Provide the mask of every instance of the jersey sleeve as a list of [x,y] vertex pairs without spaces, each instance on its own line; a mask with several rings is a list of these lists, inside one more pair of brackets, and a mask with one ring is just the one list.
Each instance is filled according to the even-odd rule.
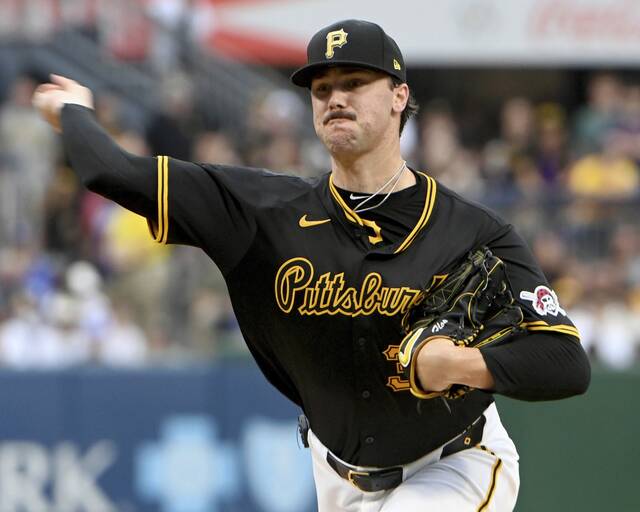
[[264,211],[283,193],[287,197],[303,192],[304,186],[300,180],[256,169],[238,167],[194,164],[162,156],[156,158],[136,156],[120,148],[96,121],[92,110],[76,105],[65,105],[61,117],[65,152],[81,182],[90,190],[116,202],[126,208],[147,218],[154,240],[160,243],[177,243],[200,247],[215,261],[223,273],[230,271],[244,255],[255,237],[257,212]]
[[260,219],[265,223],[274,204],[303,192],[305,188],[301,180],[291,177],[256,168],[191,163],[159,155],[156,160],[157,212],[148,221],[154,240],[160,243],[170,243],[190,245],[203,249],[216,263],[224,274],[230,272],[245,255],[255,239]]
[[496,256],[500,257],[505,262],[507,274],[515,300],[522,309],[524,316],[523,328],[531,332],[542,332],[563,334],[579,340],[579,334],[577,329],[571,321],[562,307],[555,292],[550,286],[525,242],[510,225],[506,225],[500,231],[499,235],[489,242],[488,246]]
[[63,107],[61,114],[62,138],[65,154],[73,170],[82,184],[91,191],[116,202],[125,208],[144,217],[151,215],[156,211],[156,187],[154,170],[155,166],[154,158],[134,155],[122,149],[96,121],[93,110],[79,105],[68,104]]
[[239,261],[250,245],[256,231],[255,210],[247,199],[248,191],[243,186],[247,181],[260,179],[259,173],[253,170],[222,166],[204,166],[163,156],[156,157],[157,211],[155,215],[148,218],[149,228],[155,241],[163,244],[183,244],[201,248],[216,262],[223,272],[229,270]]
[[590,381],[590,366],[588,358],[579,341],[579,333],[562,307],[526,244],[510,225],[503,225],[496,236],[487,244],[494,254],[505,262],[507,274],[514,297],[524,314],[523,326],[526,330],[524,334],[504,343],[482,347],[480,351],[494,380],[493,392],[517,399],[530,401],[559,399],[584,393],[587,389]]

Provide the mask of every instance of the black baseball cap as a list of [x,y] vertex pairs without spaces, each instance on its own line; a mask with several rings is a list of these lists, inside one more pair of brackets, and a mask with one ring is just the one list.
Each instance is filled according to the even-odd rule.
[[335,23],[318,31],[312,38],[307,47],[308,63],[294,72],[291,76],[291,81],[296,85],[309,88],[314,74],[320,68],[331,66],[346,66],[361,67],[381,71],[406,83],[406,73],[403,56],[396,42],[384,32],[380,26],[374,23],[361,20],[351,19]]

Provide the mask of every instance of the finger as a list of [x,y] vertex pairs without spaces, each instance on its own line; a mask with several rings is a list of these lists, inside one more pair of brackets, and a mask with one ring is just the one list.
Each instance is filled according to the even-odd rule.
[[63,91],[57,87],[56,89],[43,90],[36,90],[32,97],[32,104],[35,108],[39,109],[48,108],[49,105],[56,101],[59,96],[58,92]]
[[44,93],[36,91],[33,95],[32,98],[32,105],[37,109],[42,109],[45,105],[46,101]]
[[44,93],[53,90],[62,90],[62,88],[58,85],[50,83],[43,83],[45,84],[41,84],[35,89],[34,93]]
[[64,89],[68,89],[70,87],[78,84],[77,82],[69,78],[60,75],[54,74],[50,74],[51,81]]

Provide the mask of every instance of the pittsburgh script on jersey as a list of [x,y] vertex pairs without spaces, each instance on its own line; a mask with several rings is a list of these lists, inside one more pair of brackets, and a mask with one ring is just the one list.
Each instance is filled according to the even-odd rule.
[[359,287],[347,286],[343,273],[324,273],[315,278],[315,270],[311,261],[302,257],[295,257],[282,264],[276,275],[275,284],[275,295],[278,306],[284,313],[290,313],[295,306],[300,315],[334,315],[339,314],[351,316],[379,314],[390,316],[405,312],[412,302],[420,294],[419,290],[406,287],[388,287],[382,285],[382,276],[375,272],[367,274]]

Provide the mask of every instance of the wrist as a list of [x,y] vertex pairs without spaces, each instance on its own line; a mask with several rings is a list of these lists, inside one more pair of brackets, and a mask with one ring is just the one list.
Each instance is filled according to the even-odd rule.
[[463,380],[465,379],[465,347],[461,347],[451,344],[451,345],[444,347],[441,356],[440,364],[442,368],[442,372],[445,378],[444,384],[448,387],[455,384],[464,384]]
[[449,387],[455,381],[451,380],[452,368],[454,364],[456,348],[450,338],[442,337],[438,337],[429,341],[422,346],[415,355],[416,359],[415,368],[418,386],[426,391],[441,391]]
[[466,382],[469,378],[469,369],[467,365],[470,358],[473,354],[469,351],[474,351],[475,349],[466,347],[452,346],[447,355],[447,371],[453,384],[466,384]]
[[441,391],[455,384],[459,384],[480,389],[493,389],[494,381],[492,376],[487,367],[480,350],[476,348],[455,346],[450,339],[442,338],[428,342],[418,353],[416,368],[418,382],[424,391]]
[[475,388],[488,390],[493,389],[494,384],[494,380],[492,375],[489,371],[482,355],[478,348],[468,347],[456,347],[450,355],[449,370],[453,383],[466,385]]

